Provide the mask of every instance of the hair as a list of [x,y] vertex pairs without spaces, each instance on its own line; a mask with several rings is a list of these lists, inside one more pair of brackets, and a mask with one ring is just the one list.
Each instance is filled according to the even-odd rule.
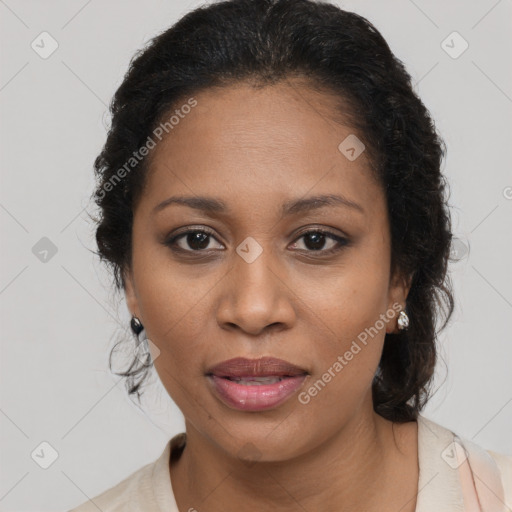
[[[372,383],[373,406],[376,413],[393,422],[414,421],[430,397],[436,359],[437,333],[446,326],[454,308],[453,292],[447,271],[452,237],[447,195],[448,185],[440,170],[446,149],[425,106],[413,90],[410,76],[377,29],[365,18],[331,4],[309,0],[227,0],[200,7],[188,13],[171,27],[152,39],[132,57],[128,70],[110,105],[112,120],[105,144],[94,164],[97,181],[94,198],[99,210],[96,231],[99,258],[111,269],[115,287],[119,292],[125,288],[124,272],[131,267],[131,253],[133,212],[144,190],[150,158],[141,158],[130,172],[119,173],[153,131],[183,99],[208,88],[234,85],[245,82],[258,88],[295,78],[314,88],[334,94],[344,106],[343,114],[365,145],[372,169],[386,196],[391,236],[391,274],[410,278],[410,288],[405,305],[410,321],[409,329],[386,335],[381,359]],[[125,377],[128,393],[136,395],[152,364],[149,357],[143,362],[136,357],[126,372],[116,373]],[[436,324],[442,313],[446,318],[437,332]]]

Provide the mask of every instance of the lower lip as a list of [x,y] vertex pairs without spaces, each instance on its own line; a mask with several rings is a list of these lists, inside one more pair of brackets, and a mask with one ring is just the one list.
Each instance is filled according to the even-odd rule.
[[239,384],[231,380],[213,375],[209,375],[208,378],[217,394],[228,406],[241,410],[248,411],[258,411],[272,408],[282,404],[294,394],[300,387],[304,381],[307,375],[306,374],[297,376],[284,378],[283,380],[273,384],[263,385],[249,385]]

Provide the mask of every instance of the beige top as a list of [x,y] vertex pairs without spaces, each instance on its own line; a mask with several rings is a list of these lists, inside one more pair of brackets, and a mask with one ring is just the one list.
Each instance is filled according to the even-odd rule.
[[[474,509],[463,501],[461,478],[458,469],[450,458],[454,456],[454,452],[450,451],[456,438],[451,431],[421,416],[418,419],[418,442],[419,476],[416,512],[466,512]],[[186,442],[186,434],[181,432],[168,441],[162,454],[157,460],[141,468],[113,487],[69,512],[139,512],[179,512],[173,492],[169,468],[169,460],[172,452],[173,458],[179,456]],[[503,455],[490,451],[481,450],[481,454],[495,462],[500,474],[503,488],[503,494],[495,506],[483,507],[484,512],[512,512],[512,456]],[[476,476],[472,478],[479,481],[477,471],[473,470]],[[492,493],[494,498],[499,493]]]

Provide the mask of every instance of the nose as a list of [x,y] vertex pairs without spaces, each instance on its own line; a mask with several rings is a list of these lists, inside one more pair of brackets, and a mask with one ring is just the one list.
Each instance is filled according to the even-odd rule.
[[221,328],[229,330],[239,329],[248,334],[256,336],[262,334],[267,330],[283,330],[291,328],[296,319],[296,313],[293,302],[296,296],[290,286],[289,279],[285,270],[272,257],[270,250],[264,250],[254,261],[248,262],[236,254],[234,258],[234,264],[224,281],[217,313],[217,320]]

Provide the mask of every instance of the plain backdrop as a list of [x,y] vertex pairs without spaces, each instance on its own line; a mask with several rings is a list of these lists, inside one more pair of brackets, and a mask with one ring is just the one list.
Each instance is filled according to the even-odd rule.
[[[88,217],[93,180],[92,163],[104,143],[109,117],[107,107],[136,49],[201,2],[192,1],[76,0],[57,1],[1,0],[0,5],[1,26],[0,133],[2,181],[0,203],[2,246],[0,273],[1,328],[0,435],[1,450],[0,511],[64,511],[107,489],[159,455],[169,437],[184,429],[183,417],[155,378],[140,409],[130,402],[121,379],[108,372],[108,353],[117,336],[129,336],[126,304],[112,293],[110,278],[94,254],[93,224]],[[360,0],[337,3],[373,21],[412,75],[418,93],[431,112],[449,150],[443,167],[450,183],[454,232],[459,240],[453,251],[461,258],[450,267],[457,305],[450,325],[440,337],[440,363],[436,377],[436,393],[424,412],[425,416],[489,449],[512,454],[512,256],[512,215],[511,132],[512,113],[511,0],[450,1],[402,0],[390,1]],[[57,459],[47,470],[41,467],[36,453]],[[40,53],[52,50],[52,44],[59,47],[45,59]]]

